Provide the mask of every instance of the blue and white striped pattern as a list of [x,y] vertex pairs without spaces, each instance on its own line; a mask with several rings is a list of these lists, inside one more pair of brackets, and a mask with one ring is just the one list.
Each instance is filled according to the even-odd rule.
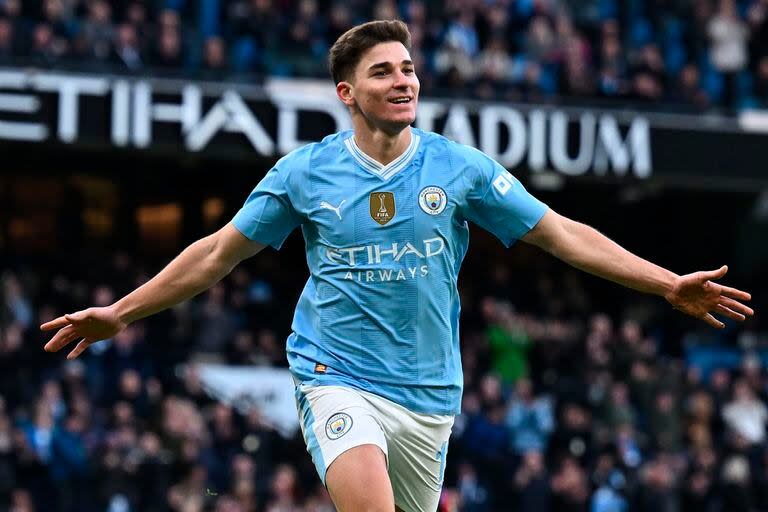
[[420,137],[412,131],[411,136],[411,141],[405,152],[387,165],[382,164],[364,153],[356,144],[354,140],[354,136],[351,136],[344,141],[346,146],[352,155],[363,168],[386,181],[406,167],[411,161],[418,149]]
[[295,389],[295,396],[298,406],[302,433],[308,450],[312,458],[319,475],[325,485],[325,476],[327,468],[320,445],[314,430],[315,418],[309,400],[299,384]]

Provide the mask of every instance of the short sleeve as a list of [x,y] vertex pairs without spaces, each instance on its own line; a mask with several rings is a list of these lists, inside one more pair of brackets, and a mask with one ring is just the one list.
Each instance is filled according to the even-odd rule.
[[251,193],[242,207],[233,218],[232,223],[243,235],[252,240],[279,249],[292,231],[301,224],[301,217],[296,211],[291,201],[284,182],[276,166],[269,171]]
[[527,191],[519,181],[493,159],[478,151],[473,151],[475,157],[470,161],[474,163],[476,174],[467,197],[466,218],[495,235],[508,247],[527,233],[537,224],[547,210],[547,205],[537,199]]

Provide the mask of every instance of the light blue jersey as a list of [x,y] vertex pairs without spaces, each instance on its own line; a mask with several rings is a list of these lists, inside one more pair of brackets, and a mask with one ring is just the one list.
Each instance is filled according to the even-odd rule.
[[458,414],[463,384],[459,343],[460,304],[456,281],[469,241],[468,220],[493,233],[508,247],[538,223],[548,207],[530,195],[504,168],[479,151],[450,141],[439,135],[412,128],[412,142],[404,154],[386,166],[375,161],[357,148],[351,131],[341,132],[296,150],[279,160],[252,192],[232,222],[247,238],[279,248],[293,228],[302,227],[310,276],[299,299],[287,344],[288,362],[296,379],[310,385],[346,385],[374,393],[422,414]]

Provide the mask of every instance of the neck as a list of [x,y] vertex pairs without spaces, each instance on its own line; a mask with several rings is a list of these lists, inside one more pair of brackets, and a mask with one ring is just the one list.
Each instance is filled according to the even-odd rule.
[[388,133],[380,129],[372,129],[368,125],[360,127],[353,119],[354,133],[354,140],[359,149],[372,158],[383,165],[387,165],[405,152],[411,141],[411,128],[408,126],[396,133]]

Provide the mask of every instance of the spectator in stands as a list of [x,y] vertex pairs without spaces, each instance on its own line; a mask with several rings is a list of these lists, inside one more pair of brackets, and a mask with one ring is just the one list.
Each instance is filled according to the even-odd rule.
[[590,49],[587,41],[582,37],[568,28],[570,22],[561,22],[562,32],[561,47],[564,57],[561,89],[561,93],[576,96],[586,97],[594,95],[596,87],[590,60]]
[[114,39],[114,28],[112,22],[112,8],[109,2],[102,0],[95,0],[88,4],[88,15],[80,30],[76,46],[77,53],[87,60],[94,59],[101,61],[105,61],[109,58],[112,48],[112,43]]
[[171,487],[168,493],[167,504],[173,512],[202,511],[206,503],[206,499],[210,496],[210,491],[206,492],[206,484],[207,474],[204,466],[199,464],[193,466],[188,472],[186,477]]
[[265,509],[265,512],[301,512],[301,509],[297,502],[298,500],[297,477],[295,469],[289,465],[285,464],[278,467],[272,480],[271,491],[272,496]]
[[589,485],[586,473],[574,458],[566,457],[560,463],[551,480],[552,496],[552,509],[568,511],[585,510],[589,499]]
[[637,414],[630,401],[628,387],[624,382],[620,381],[613,384],[603,410],[602,419],[603,423],[610,429],[615,431],[619,426],[627,424],[634,425],[637,417]]
[[750,69],[754,71],[757,70],[760,59],[764,56],[768,55],[768,0],[753,0],[747,11],[746,19],[751,37],[749,43],[750,65]]
[[566,403],[561,408],[560,419],[557,423],[552,435],[549,452],[555,460],[568,456],[574,457],[583,465],[590,464],[594,455],[593,425],[590,411],[578,403]]
[[372,13],[372,18],[382,20],[393,20],[399,18],[397,4],[392,0],[378,0],[375,4]]
[[628,91],[625,60],[622,54],[622,47],[618,36],[608,31],[608,35],[604,35],[600,50],[600,72],[598,86],[599,93],[603,96],[608,97],[619,97],[627,95]]
[[15,46],[15,40],[16,34],[14,25],[9,18],[0,17],[0,62],[8,64],[12,62],[17,53],[17,50]]
[[476,57],[480,51],[479,37],[475,29],[475,13],[471,8],[467,7],[461,9],[451,22],[448,24],[445,39],[452,46],[458,49],[463,53],[472,58]]
[[676,452],[681,448],[682,435],[681,413],[678,409],[677,399],[674,393],[669,390],[662,390],[656,397],[654,405],[649,418],[649,431],[657,449],[669,452]]
[[640,487],[638,491],[638,497],[636,510],[643,512],[675,511],[680,509],[677,487],[679,483],[671,461],[665,459],[662,455],[655,459],[650,461],[641,468],[640,475]]
[[703,110],[710,106],[711,102],[708,94],[701,86],[701,76],[699,68],[695,63],[689,63],[684,66],[679,75],[677,87],[673,89],[671,99],[683,105],[689,105],[699,110]]
[[754,91],[761,107],[768,108],[768,55],[761,58],[758,62],[755,78]]
[[714,491],[715,489],[714,480],[711,474],[703,471],[694,471],[689,474],[685,480],[681,498],[681,510],[699,510],[706,511],[715,509],[716,505]]
[[709,389],[718,410],[722,410],[726,403],[730,399],[731,381],[731,374],[727,368],[720,367],[713,370],[710,375],[710,379]]
[[336,41],[338,37],[351,28],[355,22],[353,12],[348,4],[337,0],[332,3],[329,13],[328,26],[326,37],[326,42]]
[[745,69],[748,63],[747,43],[750,35],[748,26],[740,17],[734,0],[719,0],[719,7],[716,13],[709,23],[708,32],[711,42],[710,48],[712,64],[717,71],[721,73],[723,80],[723,104],[728,107],[736,107],[739,99],[738,80],[739,73]]
[[4,306],[0,312],[0,318],[6,323],[18,323],[23,330],[29,328],[33,320],[33,312],[31,304],[18,277],[14,274],[10,272],[5,272],[2,276],[2,289],[4,301]]
[[69,50],[70,42],[73,38],[76,32],[76,28],[75,21],[72,17],[74,13],[70,10],[65,9],[65,6],[62,0],[44,0],[43,5],[43,20],[52,28],[54,43],[57,47],[62,47],[62,53],[67,53]]
[[126,69],[132,71],[138,71],[144,67],[144,58],[140,47],[135,25],[124,23],[117,27],[115,34],[115,40],[113,45],[112,62],[120,69]]
[[157,34],[151,56],[152,65],[170,70],[180,70],[186,63],[182,37],[180,19],[178,13],[170,9],[166,9],[160,12],[157,29]]
[[722,471],[722,483],[723,497],[722,502],[723,510],[754,510],[753,506],[754,500],[750,486],[751,474],[749,463],[746,457],[742,455],[731,455],[724,461]]
[[50,67],[59,63],[64,54],[66,48],[61,45],[57,46],[57,42],[54,38],[53,32],[50,26],[46,23],[38,23],[34,28],[32,34],[32,44],[30,52],[30,57],[33,63],[42,67]]
[[229,70],[225,40],[221,37],[217,36],[211,36],[204,42],[203,57],[203,64],[201,73],[205,78],[216,79],[220,79],[224,78]]
[[327,50],[323,37],[325,28],[317,22],[316,4],[311,0],[305,0],[301,5],[297,16],[286,24],[280,36],[281,43],[275,57],[291,68],[291,74],[306,76],[318,76],[325,70],[320,55]]
[[434,68],[441,86],[453,91],[453,94],[460,95],[465,94],[466,90],[475,77],[477,69],[472,58],[465,49],[461,47],[460,42],[454,38],[447,38],[436,52],[434,60]]
[[554,421],[551,404],[547,398],[538,398],[534,396],[532,384],[528,379],[519,379],[515,387],[515,394],[511,401],[506,421],[511,437],[511,445],[514,453],[521,455],[530,451],[546,451],[549,437],[554,427]]
[[515,313],[511,305],[486,296],[481,302],[482,314],[488,326],[486,337],[491,350],[491,365],[504,384],[510,385],[529,374],[528,361],[528,353],[532,344],[531,338],[526,329],[525,322],[521,315]]
[[125,7],[123,15],[124,22],[133,26],[136,33],[141,55],[146,55],[149,48],[151,37],[151,31],[149,23],[149,16],[147,10],[147,4],[142,1],[132,0]]
[[766,438],[766,422],[768,422],[768,408],[759,400],[754,391],[744,379],[739,379],[734,382],[732,400],[723,406],[723,418],[728,428],[736,435],[744,439],[749,446],[761,446],[765,444]]
[[479,80],[478,87],[479,97],[490,98],[498,97],[504,90],[507,84],[510,71],[513,68],[512,61],[507,50],[505,40],[499,37],[494,37],[479,54],[477,62],[477,72]]
[[465,510],[468,512],[485,512],[490,510],[489,503],[489,494],[487,489],[483,483],[479,480],[476,469],[472,464],[466,463],[461,463],[458,469],[458,480],[456,486],[459,492],[459,502],[461,505],[461,510]]
[[515,509],[524,512],[536,512],[550,510],[550,500],[551,490],[542,452],[533,450],[523,454],[521,463],[514,475],[514,488],[516,492],[514,497]]

